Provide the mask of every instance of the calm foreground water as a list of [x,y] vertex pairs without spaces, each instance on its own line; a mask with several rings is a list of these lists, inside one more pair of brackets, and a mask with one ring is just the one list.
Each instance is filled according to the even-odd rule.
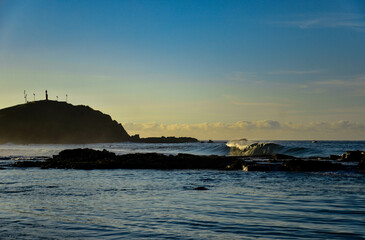
[[[0,239],[136,239],[310,239],[314,238],[333,239],[365,239],[365,174],[353,172],[297,173],[275,172],[260,172],[193,170],[162,171],[158,170],[62,170],[20,169],[6,167],[0,171]],[[0,147],[0,157],[23,152],[11,160],[0,160],[0,164],[5,164],[19,157],[27,158],[31,155],[51,154],[63,146],[26,146],[4,145]],[[208,191],[197,191],[192,189],[201,186],[207,187]],[[134,152],[137,147],[133,145],[129,151]],[[188,150],[188,146],[178,145],[182,149]],[[161,151],[166,151],[166,147],[160,146]],[[111,145],[116,149],[122,145]]]

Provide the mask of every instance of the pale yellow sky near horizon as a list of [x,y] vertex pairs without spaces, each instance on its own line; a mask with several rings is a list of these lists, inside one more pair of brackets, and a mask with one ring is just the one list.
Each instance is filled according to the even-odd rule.
[[111,4],[96,1],[94,5],[81,1],[68,5],[62,1],[18,1],[0,2],[0,109],[24,102],[23,91],[27,91],[29,100],[44,98],[44,90],[48,89],[50,98],[64,100],[67,93],[71,104],[86,105],[110,115],[114,119],[123,124],[130,134],[138,133],[142,136],[190,136],[202,139],[296,139],[365,140],[365,3],[353,0],[348,1],[294,2],[252,2],[245,4],[239,1],[192,1],[195,3],[168,1],[148,2],[124,1]]

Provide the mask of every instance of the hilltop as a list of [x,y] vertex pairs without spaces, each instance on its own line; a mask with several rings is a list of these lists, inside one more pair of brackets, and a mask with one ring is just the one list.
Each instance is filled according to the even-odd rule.
[[93,109],[88,106],[80,105],[76,106],[68,103],[48,100],[39,101],[22,104],[0,110],[0,143],[5,143],[9,142],[22,144],[37,143],[52,143],[56,144],[61,143],[89,143],[116,142],[130,141],[130,137],[121,124],[114,120],[108,115]]

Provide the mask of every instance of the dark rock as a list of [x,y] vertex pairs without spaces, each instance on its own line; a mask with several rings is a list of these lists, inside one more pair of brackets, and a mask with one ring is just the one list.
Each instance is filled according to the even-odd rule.
[[140,139],[140,138],[139,134],[134,134],[136,135],[131,136],[130,141],[134,142],[138,142]]
[[[343,165],[339,163],[333,163],[330,161],[293,159],[282,162],[270,162],[270,160],[260,161],[253,161],[249,159],[242,160],[242,157],[220,156],[210,155],[212,156],[204,156],[188,154],[168,155],[153,153],[140,153],[120,155],[119,156],[105,150],[101,151],[89,149],[72,149],[62,151],[57,155],[43,161],[18,161],[13,165],[16,167],[40,167],[43,169],[53,168],[68,169],[204,169],[227,170],[264,171],[332,171],[344,169]],[[364,160],[359,163],[359,169],[364,169]]]
[[345,155],[344,153],[342,156],[342,161],[349,162],[360,162],[364,157],[364,156],[363,152],[359,151],[347,151]]
[[131,141],[135,142],[146,143],[197,143],[200,141],[195,138],[187,137],[173,137],[175,136],[167,137],[163,137],[165,136],[159,137],[140,138],[137,139],[137,138],[133,136],[133,138]]
[[365,170],[365,159],[363,159],[359,162],[358,167],[360,170]]
[[243,170],[244,162],[244,161],[240,159],[236,159],[238,160],[235,160],[228,164],[225,168],[227,170]]
[[273,156],[274,160],[278,161],[276,160],[283,160],[296,159],[295,157],[288,155],[280,154],[276,154]]
[[18,161],[14,163],[13,166],[23,168],[40,167],[44,164],[44,162],[38,161]]
[[3,109],[0,110],[0,143],[4,143],[8,142],[21,144],[38,143],[54,144],[85,143],[118,142],[129,141],[130,137],[124,129],[122,125],[113,120],[110,116],[86,106],[76,106],[63,102],[49,101],[41,101],[31,102]]
[[197,187],[192,190],[196,190],[203,191],[206,190],[210,190],[208,188],[201,186],[199,187]]
[[117,156],[113,153],[109,152],[105,150],[101,151],[89,149],[74,149],[70,150],[65,150],[43,162],[36,162],[28,161],[18,162],[13,166],[20,167],[40,167],[45,169],[50,168],[73,169],[115,169],[119,168],[126,169],[224,169],[233,161],[237,159],[233,157],[217,156],[203,156],[187,154],[169,155],[154,153],[144,153],[128,154]]
[[331,160],[341,160],[341,156],[339,155],[330,155],[329,158]]
[[208,143],[214,143],[214,141],[210,140],[209,139]]
[[343,169],[342,165],[337,163],[337,164],[333,163],[330,161],[310,160],[301,160],[297,159],[299,160],[294,160],[286,161],[282,163],[283,170],[290,171],[299,171],[303,172],[308,171],[335,171]]

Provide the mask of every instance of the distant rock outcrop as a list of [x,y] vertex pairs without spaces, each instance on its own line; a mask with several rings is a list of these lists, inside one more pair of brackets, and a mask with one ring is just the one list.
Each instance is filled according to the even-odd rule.
[[132,142],[145,143],[196,143],[200,141],[195,138],[189,137],[177,137],[173,136],[165,137],[164,136],[160,137],[156,137],[140,138],[138,134],[136,135],[131,136],[131,140]]
[[112,119],[109,115],[104,114],[87,106],[76,106],[63,102],[45,100],[41,101],[31,102],[3,109],[0,110],[0,143],[15,143],[19,144],[42,143],[52,143],[56,144],[60,143],[64,144],[68,143],[93,143],[130,141],[130,137],[121,124]]

